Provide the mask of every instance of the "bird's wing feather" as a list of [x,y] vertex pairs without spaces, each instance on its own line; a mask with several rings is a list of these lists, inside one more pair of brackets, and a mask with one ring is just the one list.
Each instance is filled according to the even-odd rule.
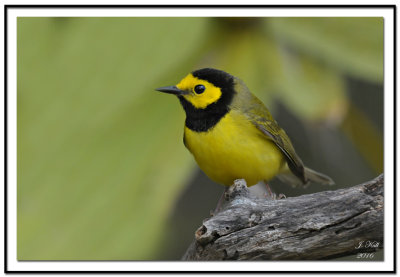
[[256,120],[252,120],[252,122],[266,137],[274,142],[284,155],[288,165],[293,174],[297,176],[304,184],[308,182],[305,177],[304,166],[301,160],[295,151],[287,135],[284,130],[280,128],[275,121],[271,121],[265,120],[266,121]]
[[[296,153],[290,140],[286,133],[278,124],[261,101],[251,93],[244,84],[244,83],[237,79],[236,88],[239,92],[234,103],[232,103],[232,107],[241,110],[247,117],[260,131],[265,138],[274,142],[284,155],[289,168],[295,176],[297,176],[305,185],[308,181],[305,175],[305,171],[303,163]],[[242,105],[242,103],[246,103],[246,105]]]

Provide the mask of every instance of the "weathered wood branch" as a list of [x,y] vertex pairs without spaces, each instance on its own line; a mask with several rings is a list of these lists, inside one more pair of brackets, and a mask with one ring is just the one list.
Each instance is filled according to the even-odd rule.
[[[371,252],[383,247],[383,189],[384,179],[382,174],[375,179],[349,188],[322,192],[279,200],[269,200],[257,198],[250,195],[244,180],[238,180],[229,189],[225,196],[227,203],[222,211],[204,221],[202,226],[195,232],[195,240],[189,247],[182,259],[187,260],[316,260],[336,258],[362,252]],[[360,249],[355,249],[362,243]]]

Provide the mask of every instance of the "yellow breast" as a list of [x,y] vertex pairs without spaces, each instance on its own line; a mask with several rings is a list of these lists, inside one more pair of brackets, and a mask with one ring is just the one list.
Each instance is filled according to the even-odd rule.
[[186,146],[193,155],[201,169],[212,179],[216,182],[227,186],[232,185],[235,179],[244,178],[249,186],[253,185],[262,180],[268,180],[272,178],[280,172],[285,161],[283,155],[274,143],[266,138],[256,127],[237,111],[231,111],[226,115],[210,130],[206,132],[196,132],[185,127],[184,133]]

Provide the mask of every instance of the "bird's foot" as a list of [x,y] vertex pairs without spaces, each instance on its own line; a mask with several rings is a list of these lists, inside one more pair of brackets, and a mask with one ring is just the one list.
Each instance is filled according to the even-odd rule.
[[266,193],[264,194],[265,198],[266,198],[270,200],[277,200],[286,199],[286,196],[285,195],[281,193],[278,196],[276,193],[268,194],[270,193]]
[[265,197],[266,198],[270,200],[276,200],[285,199],[286,197],[285,195],[281,193],[278,195],[275,193],[273,193],[270,187],[266,181],[264,181],[265,185],[266,185],[267,191],[264,195]]
[[271,200],[276,200],[276,194],[274,193],[269,194],[271,193],[265,193],[264,196],[266,199]]
[[272,192],[271,188],[270,187],[266,181],[264,181],[267,191],[264,195],[266,199],[272,200],[276,200],[276,194]]
[[279,200],[282,199],[286,199],[286,196],[283,194],[281,193],[279,194],[277,199]]

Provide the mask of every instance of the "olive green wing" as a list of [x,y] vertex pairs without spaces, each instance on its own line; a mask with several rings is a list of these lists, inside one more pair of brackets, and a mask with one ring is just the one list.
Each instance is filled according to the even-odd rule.
[[[305,167],[302,161],[296,153],[290,140],[286,133],[271,116],[265,107],[262,103],[262,108],[259,107],[251,112],[246,113],[252,122],[260,131],[265,137],[265,138],[273,141],[284,155],[289,168],[293,174],[281,174],[277,176],[281,180],[294,186],[303,185],[307,185],[310,181],[316,183],[327,185],[334,185],[335,183],[330,177],[326,175]],[[259,115],[263,113],[263,117]]]
[[[266,138],[271,140],[274,142],[284,155],[289,168],[296,177],[289,174],[281,174],[277,176],[281,180],[294,186],[302,185],[307,185],[310,181],[313,182],[325,185],[334,185],[335,183],[329,176],[313,170],[304,166],[304,164],[296,153],[291,142],[289,138],[283,129],[279,127],[276,121],[271,117],[268,119],[257,117],[253,117],[252,123],[257,127]],[[267,111],[268,115],[270,113]]]
[[248,118],[260,131],[265,138],[274,142],[284,155],[289,168],[294,175],[299,178],[302,183],[306,184],[308,180],[307,180],[303,163],[296,153],[289,138],[285,132],[277,123],[262,102],[248,90],[246,86],[240,79],[236,78],[235,87],[236,94],[233,102],[230,107],[238,110]]
[[259,119],[252,120],[252,122],[261,132],[268,139],[273,141],[281,151],[284,155],[289,168],[293,174],[301,180],[303,184],[307,184],[307,180],[305,174],[304,166],[302,161],[296,153],[289,138],[283,129],[279,127],[275,120],[268,120],[257,118]]

